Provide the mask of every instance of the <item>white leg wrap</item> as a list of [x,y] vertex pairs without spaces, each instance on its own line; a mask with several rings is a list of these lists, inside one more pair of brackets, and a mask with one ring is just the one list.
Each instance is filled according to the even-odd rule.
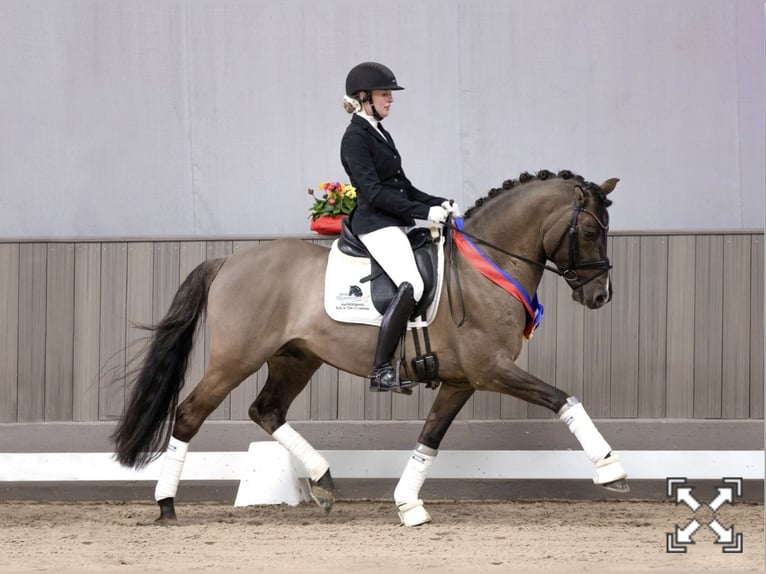
[[569,402],[563,407],[559,413],[559,418],[566,423],[570,430],[578,440],[586,454],[590,458],[592,462],[597,463],[603,459],[612,449],[599,432],[579,401],[574,404],[575,399],[571,396]]
[[419,443],[412,454],[394,492],[394,499],[397,506],[401,522],[406,526],[417,526],[431,521],[430,516],[423,506],[423,501],[419,499],[419,492],[426,478],[428,471],[438,452]]
[[187,452],[189,443],[181,441],[171,436],[166,452],[161,472],[155,490],[155,500],[158,501],[168,498],[175,498]]
[[600,484],[607,484],[627,477],[616,453],[612,453],[608,458],[604,458],[611,452],[611,448],[597,429],[582,405],[575,397],[570,397],[565,405],[558,413],[560,419],[564,421],[580,443],[587,456],[595,463],[597,475],[593,483]]
[[272,437],[276,440],[294,456],[307,470],[311,479],[317,481],[326,473],[329,468],[329,463],[296,431],[287,423],[285,423],[272,433]]

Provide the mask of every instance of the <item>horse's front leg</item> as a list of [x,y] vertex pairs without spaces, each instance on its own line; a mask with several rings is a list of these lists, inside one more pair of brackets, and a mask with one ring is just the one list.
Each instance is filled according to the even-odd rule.
[[427,473],[437,454],[439,446],[447,430],[457,414],[475,390],[467,383],[462,384],[444,383],[440,388],[419,437],[418,441],[393,494],[401,522],[406,526],[418,526],[431,521],[430,515],[425,509],[419,496],[420,490],[426,478]]
[[513,396],[534,404],[548,408],[558,415],[560,420],[564,421],[580,443],[585,453],[595,465],[597,471],[593,482],[608,489],[620,492],[627,492],[629,488],[626,481],[627,475],[617,456],[598,430],[578,399],[544,382],[523,370],[512,362],[501,375],[496,374],[474,384],[477,390],[495,391]]

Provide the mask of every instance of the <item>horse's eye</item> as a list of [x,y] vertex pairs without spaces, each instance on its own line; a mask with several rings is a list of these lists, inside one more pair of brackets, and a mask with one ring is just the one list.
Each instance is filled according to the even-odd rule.
[[590,240],[590,241],[594,240],[597,236],[597,232],[593,229],[584,228],[583,231],[583,235],[586,240]]

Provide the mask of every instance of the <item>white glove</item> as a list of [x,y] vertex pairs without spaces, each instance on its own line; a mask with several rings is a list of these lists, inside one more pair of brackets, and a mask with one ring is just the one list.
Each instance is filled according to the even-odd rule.
[[437,223],[437,224],[445,222],[449,214],[448,210],[441,206],[433,206],[429,208],[428,216],[428,220],[433,223]]
[[452,216],[454,218],[460,217],[461,212],[457,203],[453,200],[449,200],[442,202],[441,206],[449,212]]

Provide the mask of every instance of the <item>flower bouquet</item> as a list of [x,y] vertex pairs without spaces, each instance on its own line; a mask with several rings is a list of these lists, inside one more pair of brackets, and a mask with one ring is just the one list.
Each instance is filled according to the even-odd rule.
[[342,220],[356,207],[356,189],[348,183],[332,182],[321,182],[318,187],[323,196],[319,197],[311,187],[308,192],[314,199],[314,203],[309,210],[311,220],[310,229],[321,234],[340,234]]

